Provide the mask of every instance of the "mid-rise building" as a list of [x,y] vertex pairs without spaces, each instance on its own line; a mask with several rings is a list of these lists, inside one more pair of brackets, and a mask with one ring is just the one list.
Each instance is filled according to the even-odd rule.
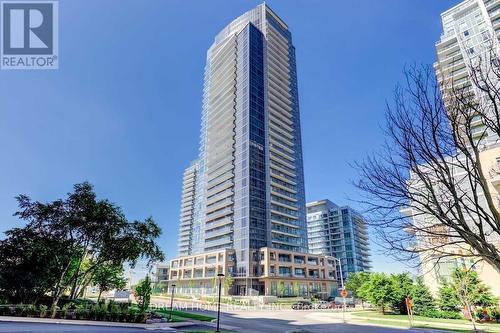
[[[341,260],[342,268],[342,277],[346,280],[350,273],[362,271],[369,271],[371,267],[368,233],[365,221],[361,214],[360,214],[348,206],[339,206],[327,199],[307,203],[307,224],[309,252],[313,254],[319,254],[331,256]],[[339,263],[337,266],[337,282],[341,279]]]
[[160,264],[162,263],[155,265],[155,270],[153,274],[153,281],[157,286],[166,287],[168,286],[169,275],[169,269],[170,265],[168,264]]
[[[253,250],[251,256],[253,262],[260,267],[258,277],[257,275],[259,289],[253,291],[255,295],[278,296],[313,296],[326,297],[337,294],[337,284],[335,280],[335,261],[333,257],[294,252],[265,247],[258,250]],[[176,292],[184,294],[211,295],[217,293],[217,274],[227,275],[235,271],[236,267],[235,249],[223,249],[195,255],[180,257],[170,261],[169,282],[176,285]],[[246,286],[236,283],[230,284],[224,284],[223,295],[247,295]]]
[[[458,267],[462,267],[475,270],[478,274],[479,278],[485,282],[496,296],[500,296],[500,274],[494,267],[474,255],[473,249],[464,242],[459,242],[453,230],[440,223],[437,218],[429,214],[422,214],[420,210],[408,206],[400,212],[412,220],[412,225],[428,228],[432,228],[430,233],[408,230],[415,235],[415,247],[418,248],[421,265],[420,270],[425,283],[433,294],[437,295],[440,284],[443,279],[449,279],[454,269]],[[480,158],[483,172],[487,177],[489,190],[495,197],[500,197],[500,145],[495,145],[480,152]],[[488,236],[487,241],[500,249],[500,238],[498,233],[487,231],[489,227],[485,224],[484,228]],[[485,212],[489,211],[484,194],[478,190],[478,201]],[[457,180],[466,179],[466,170],[456,168],[453,173]],[[472,213],[467,215],[466,222],[472,226],[480,219]],[[495,205],[496,209],[500,211],[500,200],[496,200]],[[418,182],[411,182],[414,186],[418,186]],[[458,163],[450,163],[451,167]],[[472,193],[462,193],[468,195]]]

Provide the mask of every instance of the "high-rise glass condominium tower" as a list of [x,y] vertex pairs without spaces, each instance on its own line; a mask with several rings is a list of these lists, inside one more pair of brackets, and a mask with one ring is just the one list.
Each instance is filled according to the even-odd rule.
[[[464,0],[441,14],[443,32],[436,44],[437,58],[434,66],[446,107],[450,111],[454,106],[449,104],[448,96],[452,92],[451,88],[463,88],[473,96],[486,110],[490,107],[493,112],[491,102],[473,81],[471,69],[481,63],[481,70],[490,65],[491,56],[499,57],[500,17],[500,0]],[[500,292],[500,276],[495,269],[484,261],[462,254],[470,249],[455,238],[447,238],[446,233],[453,234],[446,225],[441,225],[438,219],[430,214],[422,214],[421,210],[415,209],[416,203],[413,203],[407,208],[400,211],[412,219],[413,225],[428,225],[442,234],[439,238],[428,233],[415,232],[416,240],[415,245],[429,250],[419,252],[423,279],[435,296],[438,292],[439,281],[449,278],[456,267],[469,267],[475,270],[481,279],[496,292]],[[481,142],[478,160],[488,171],[489,192],[498,194],[500,189],[494,186],[494,170],[500,170],[500,151],[498,135],[485,126],[480,115],[476,114],[472,119],[471,136],[476,143]],[[472,191],[472,186],[479,188],[479,183],[469,183],[467,175],[469,170],[463,167],[465,159],[462,152],[455,157],[449,157],[450,169],[455,178],[455,191],[458,191],[460,197],[475,197],[475,202],[481,207],[481,211],[488,215],[490,210],[482,190]],[[481,214],[467,213],[465,219],[477,233],[477,223],[483,220]],[[489,227],[485,221],[483,228],[490,244],[500,247],[500,243],[494,232],[488,231]],[[417,176],[414,181],[409,181],[410,190],[416,189],[422,193],[422,184]],[[491,84],[499,84],[497,77],[492,77]],[[446,190],[439,197],[446,200]],[[450,255],[456,252],[456,256]]]
[[[453,7],[441,14],[443,32],[439,40],[436,44],[437,60],[434,65],[438,79],[442,85],[442,91],[445,97],[452,87],[464,87],[472,90],[480,103],[487,99],[476,85],[471,84],[470,72],[471,64],[476,64],[479,60],[485,66],[490,65],[489,57],[493,55],[500,56],[500,51],[498,39],[500,35],[500,0],[466,0]],[[498,136],[486,128],[478,115],[473,124],[472,134],[476,140],[482,139],[484,144],[496,143]],[[493,80],[498,81],[497,76]]]
[[196,181],[198,166],[197,161],[194,161],[185,171],[183,177],[183,183],[181,204],[180,223],[178,246],[178,252],[180,256],[189,255],[192,251],[193,229],[195,201],[196,187]]
[[[179,254],[194,254],[229,248],[235,249],[236,276],[249,276],[257,273],[251,265],[251,250],[267,247],[298,252],[307,252],[306,220],[300,122],[295,55],[292,37],[287,25],[266,5],[262,4],[235,19],[218,34],[207,53],[204,87],[200,153],[196,167],[195,183],[192,187],[189,168],[184,178],[184,191],[193,195],[182,202],[187,221],[181,231]],[[194,199],[193,207],[188,207]]]
[[342,277],[341,275],[340,265],[337,266],[337,281],[340,282],[341,277],[345,280],[351,272],[369,271],[371,267],[368,234],[366,223],[363,216],[348,206],[338,206],[329,200],[326,199],[307,203],[307,222],[309,249],[310,253],[332,256],[340,260],[342,264]]

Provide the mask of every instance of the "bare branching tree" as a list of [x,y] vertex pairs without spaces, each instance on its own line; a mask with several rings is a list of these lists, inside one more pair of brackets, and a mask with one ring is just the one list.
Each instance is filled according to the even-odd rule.
[[396,88],[393,101],[387,105],[385,134],[388,140],[381,151],[356,164],[361,177],[356,185],[363,193],[369,221],[389,253],[401,260],[413,263],[428,260],[436,262],[447,258],[461,256],[484,260],[500,271],[500,215],[498,209],[498,193],[490,181],[499,174],[500,170],[490,162],[486,164],[482,157],[485,151],[499,146],[500,130],[500,68],[496,50],[489,51],[467,63],[468,79],[457,82],[443,79],[443,75],[436,76],[433,68],[426,66],[414,66],[405,70],[406,83]]

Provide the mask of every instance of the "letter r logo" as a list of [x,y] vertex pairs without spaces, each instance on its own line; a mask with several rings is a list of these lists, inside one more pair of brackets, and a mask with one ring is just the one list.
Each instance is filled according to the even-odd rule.
[[2,32],[3,54],[26,55],[44,55],[53,53],[54,36],[53,31],[54,27],[53,20],[53,4],[41,2],[2,2]]

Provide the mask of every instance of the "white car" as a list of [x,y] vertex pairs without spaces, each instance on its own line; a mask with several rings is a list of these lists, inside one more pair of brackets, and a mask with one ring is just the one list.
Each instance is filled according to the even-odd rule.
[[315,309],[327,309],[329,305],[329,302],[325,301],[318,301],[313,304],[313,305]]

